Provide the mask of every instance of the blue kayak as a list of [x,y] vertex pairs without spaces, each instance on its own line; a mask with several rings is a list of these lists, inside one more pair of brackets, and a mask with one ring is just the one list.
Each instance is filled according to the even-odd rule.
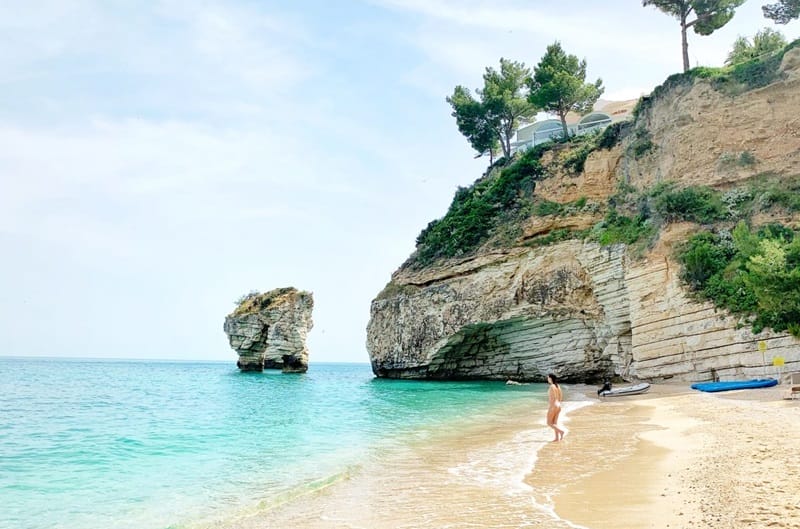
[[749,389],[770,387],[778,384],[778,380],[773,378],[768,378],[766,379],[756,379],[744,381],[726,381],[718,382],[696,383],[691,385],[691,388],[694,389],[706,392],[716,392],[743,389]]

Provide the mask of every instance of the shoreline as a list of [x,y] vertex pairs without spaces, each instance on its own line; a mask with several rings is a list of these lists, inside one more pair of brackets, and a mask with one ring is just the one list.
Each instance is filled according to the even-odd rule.
[[722,394],[706,394],[673,384],[652,385],[648,394],[610,399],[574,411],[569,415],[570,431],[563,441],[541,448],[536,465],[527,476],[527,481],[554,491],[549,500],[556,516],[574,527],[597,529],[624,527],[628,529],[692,527],[700,529],[754,527],[800,528],[800,450],[795,442],[800,438],[800,404],[781,399],[782,387],[733,391]]
[[[467,527],[477,522],[483,527],[552,527],[557,529],[678,528],[708,529],[754,527],[800,529],[800,458],[794,441],[800,437],[800,404],[780,399],[781,387],[714,394],[699,393],[682,384],[657,384],[647,394],[600,400],[592,397],[596,387],[565,386],[567,408],[561,422],[567,432],[563,441],[551,443],[551,430],[545,426],[544,410],[525,402],[513,403],[487,423],[480,421],[465,429],[439,430],[436,435],[409,442],[399,453],[377,452],[348,478],[276,509],[250,513],[242,519],[218,525],[225,528],[264,529],[290,526],[306,529],[356,528],[385,529],[435,527]],[[772,435],[763,435],[766,427],[773,428]]]

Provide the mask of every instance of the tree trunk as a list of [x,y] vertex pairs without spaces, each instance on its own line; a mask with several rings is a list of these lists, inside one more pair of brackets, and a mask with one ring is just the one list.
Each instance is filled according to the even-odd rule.
[[688,71],[690,67],[688,53],[687,27],[685,17],[681,21],[682,50],[683,66],[683,71],[686,72]]
[[504,128],[504,149],[506,153],[506,159],[510,162],[511,156],[511,137],[514,135],[513,120],[508,120],[506,125]]
[[568,126],[566,122],[566,112],[559,112],[559,116],[561,120],[563,129],[563,136],[565,140],[569,138],[569,131]]
[[504,156],[508,161],[510,158],[510,140],[504,136],[504,129],[502,125],[499,125],[494,131],[499,141]]
[[505,160],[510,160],[511,155],[510,150],[510,145],[506,138],[501,138],[501,141],[500,141],[504,157],[507,159]]

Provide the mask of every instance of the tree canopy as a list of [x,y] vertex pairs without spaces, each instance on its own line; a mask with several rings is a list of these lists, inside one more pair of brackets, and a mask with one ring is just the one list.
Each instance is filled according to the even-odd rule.
[[511,139],[516,131],[521,118],[533,118],[537,109],[527,99],[526,81],[530,76],[530,71],[523,63],[500,58],[500,70],[488,66],[483,76],[484,88],[476,90],[480,100],[472,96],[468,89],[461,86],[456,87],[452,96],[446,99],[453,109],[452,114],[456,119],[459,128],[479,155],[492,154],[492,149],[499,143],[506,158],[511,156]]
[[776,23],[781,24],[786,24],[792,20],[800,18],[800,0],[779,0],[778,3],[765,5],[762,8],[765,17],[771,19]]
[[[685,72],[689,70],[688,44],[687,33],[688,28],[692,28],[696,34],[705,36],[709,35],[726,24],[733,18],[736,9],[743,4],[745,0],[643,0],[642,6],[653,6],[665,13],[679,20],[681,29],[683,66]],[[694,19],[688,19],[694,14]]]
[[490,122],[490,117],[482,102],[475,99],[467,88],[459,85],[455,87],[453,95],[448,97],[447,101],[453,109],[451,116],[455,117],[458,129],[467,139],[470,144],[477,152],[479,156],[490,155],[490,163],[493,163],[494,154],[499,145],[499,141],[494,129],[494,124]]
[[728,66],[741,63],[781,49],[788,44],[781,32],[768,28],[764,28],[756,33],[752,41],[745,37],[739,36],[734,43],[732,49],[725,62]]
[[546,52],[534,70],[534,74],[528,81],[530,89],[529,100],[533,105],[546,111],[557,113],[562,123],[564,136],[568,136],[568,128],[566,122],[566,116],[568,112],[572,111],[582,114],[589,112],[599,97],[603,93],[602,80],[598,78],[594,83],[585,83],[587,61],[579,59],[574,55],[568,55],[557,40],[554,44],[548,46]]

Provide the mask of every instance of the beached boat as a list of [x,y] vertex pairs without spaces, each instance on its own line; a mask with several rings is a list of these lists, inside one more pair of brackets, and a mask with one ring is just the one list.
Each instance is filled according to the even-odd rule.
[[633,395],[645,393],[651,388],[649,383],[644,382],[631,386],[609,389],[605,389],[599,392],[598,395],[607,397]]
[[690,388],[706,392],[716,392],[743,389],[750,389],[770,387],[778,384],[778,380],[773,378],[759,379],[737,381],[725,381],[717,382],[695,383]]

